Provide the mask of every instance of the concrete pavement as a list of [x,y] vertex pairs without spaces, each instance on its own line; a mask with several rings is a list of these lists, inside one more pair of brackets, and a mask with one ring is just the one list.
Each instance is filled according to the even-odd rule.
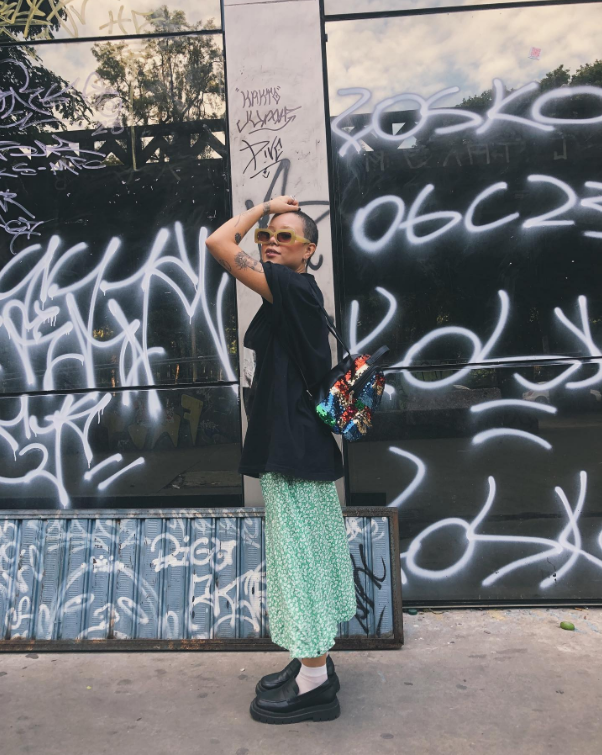
[[[416,752],[426,755],[477,753],[491,755],[601,755],[602,746],[602,609],[502,609],[421,612],[416,616],[404,615],[406,643],[401,651],[334,651],[333,656],[341,682],[341,716],[333,722],[272,726],[252,721],[248,712],[256,681],[264,674],[282,668],[288,661],[288,653],[192,652],[188,653],[0,654],[0,754],[31,753],[49,755],[171,755],[176,752],[191,755],[383,755]],[[561,620],[573,621],[577,631],[564,631],[558,626]]]

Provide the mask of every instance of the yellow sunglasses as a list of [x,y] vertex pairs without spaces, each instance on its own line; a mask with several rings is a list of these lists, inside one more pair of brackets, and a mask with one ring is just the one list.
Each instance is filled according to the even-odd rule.
[[267,228],[259,228],[255,229],[254,239],[256,243],[263,244],[267,243],[274,237],[277,243],[283,245],[293,244],[297,241],[309,244],[311,242],[305,238],[298,235],[291,229],[284,229],[276,230],[269,227]]

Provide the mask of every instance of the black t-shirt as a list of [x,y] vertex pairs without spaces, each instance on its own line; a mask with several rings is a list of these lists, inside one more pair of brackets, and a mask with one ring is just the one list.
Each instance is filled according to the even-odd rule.
[[283,265],[265,262],[263,266],[274,303],[264,300],[244,335],[244,346],[255,351],[256,367],[246,403],[248,426],[238,472],[257,479],[260,472],[278,472],[303,479],[333,481],[343,476],[344,472],[340,450],[330,429],[318,417],[298,369],[282,345],[282,340],[300,365],[310,389],[326,375],[332,366],[326,319],[312,291],[323,305],[323,296],[312,274],[295,272]]

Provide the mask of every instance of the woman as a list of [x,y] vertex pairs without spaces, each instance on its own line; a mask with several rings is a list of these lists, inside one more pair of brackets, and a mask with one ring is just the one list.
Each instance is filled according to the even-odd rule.
[[[264,676],[256,686],[257,696],[251,704],[251,717],[264,723],[295,723],[306,719],[331,720],[341,715],[337,695],[340,684],[328,651],[333,646],[339,622],[350,620],[356,613],[355,586],[344,521],[334,481],[343,476],[341,453],[329,428],[319,419],[304,387],[303,376],[311,389],[332,367],[326,320],[321,308],[324,296],[306,267],[318,243],[318,230],[312,219],[300,210],[298,202],[288,195],[252,208],[225,223],[206,240],[207,248],[223,267],[245,285],[262,296],[262,304],[245,334],[244,345],[256,352],[256,366],[246,407],[248,427],[238,472],[259,478],[265,505],[266,577],[267,605],[272,641],[288,649],[292,660],[281,672]],[[256,230],[262,260],[256,261],[237,246],[245,235],[265,214],[274,214],[267,229]]]

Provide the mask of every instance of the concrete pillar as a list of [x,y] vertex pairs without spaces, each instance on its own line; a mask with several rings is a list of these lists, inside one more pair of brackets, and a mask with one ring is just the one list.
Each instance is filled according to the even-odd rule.
[[[326,311],[334,316],[334,294],[330,221],[328,213],[328,181],[322,50],[318,0],[224,0],[224,22],[226,45],[227,87],[233,206],[234,213],[278,195],[294,195],[301,203],[302,209],[318,221],[320,240],[313,261],[319,268],[310,270],[324,294]],[[241,382],[241,390],[249,386],[250,354],[243,346],[243,336],[261,301],[260,297],[237,281]],[[258,479],[244,477],[245,506],[262,506],[263,502]],[[246,252],[257,257],[258,252],[250,232],[240,245]],[[247,423],[241,394],[243,440],[246,432]],[[343,479],[336,483],[343,503]],[[331,338],[332,357],[336,360],[336,345]]]

